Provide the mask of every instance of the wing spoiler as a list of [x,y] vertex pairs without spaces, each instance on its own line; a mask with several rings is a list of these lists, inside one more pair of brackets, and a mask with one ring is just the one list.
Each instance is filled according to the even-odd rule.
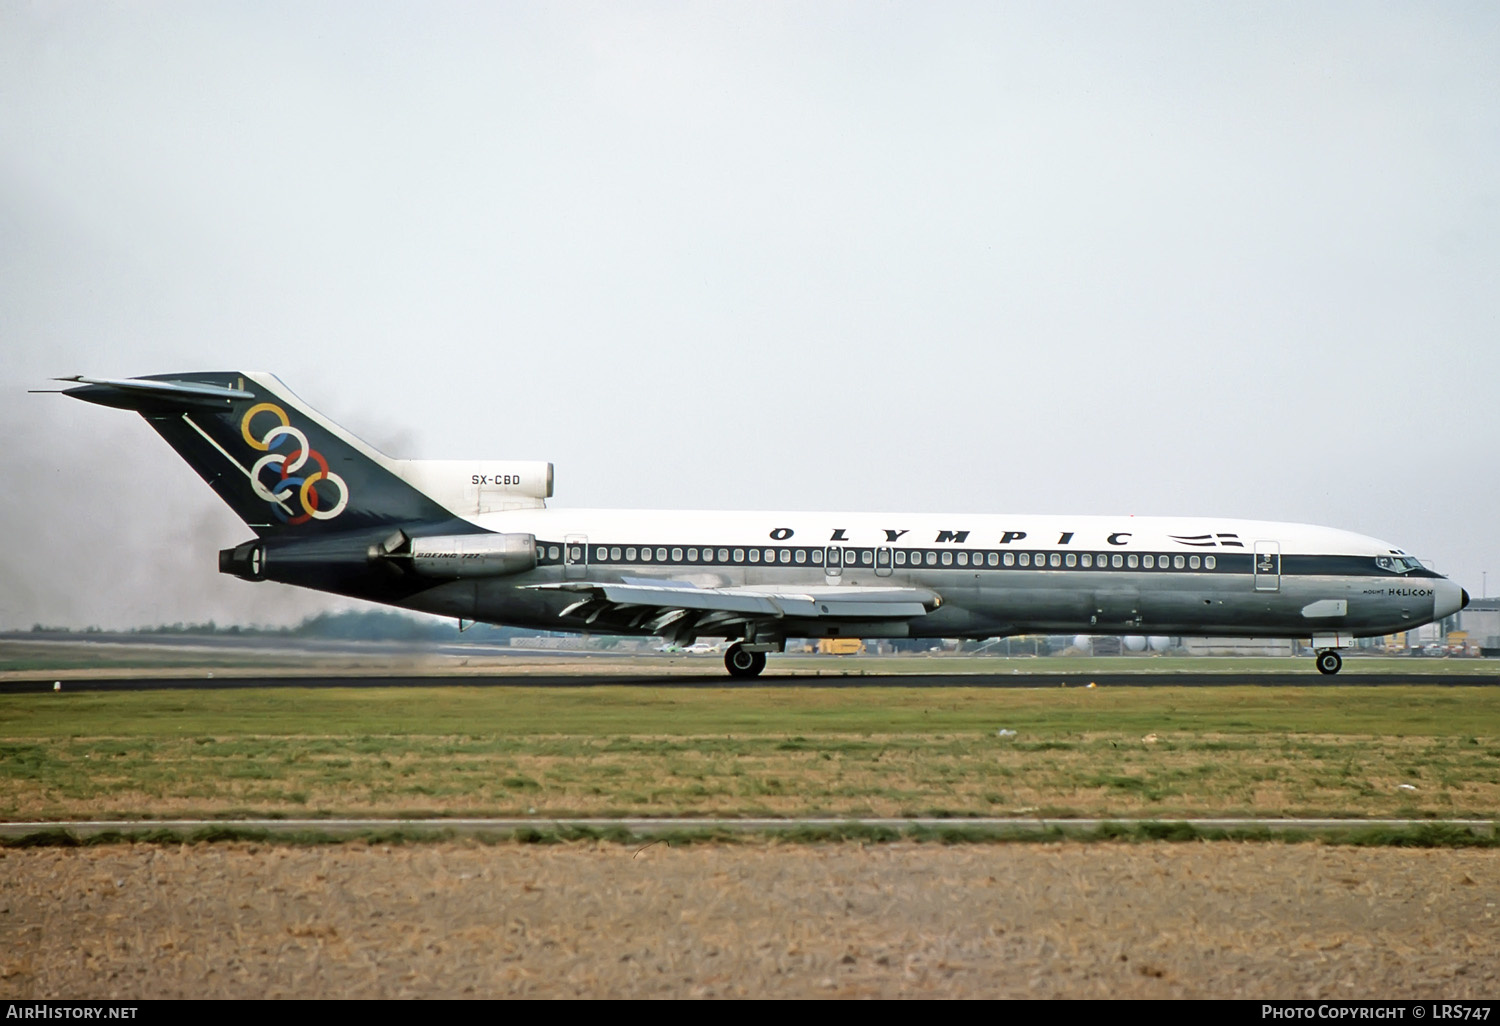
[[870,620],[879,619],[906,619],[922,616],[942,604],[939,594],[922,588],[874,588],[855,586],[810,587],[793,590],[783,590],[761,587],[721,588],[699,588],[687,582],[634,580],[623,583],[589,582],[565,582],[527,586],[532,590],[552,590],[584,593],[615,606],[745,614],[749,617]]

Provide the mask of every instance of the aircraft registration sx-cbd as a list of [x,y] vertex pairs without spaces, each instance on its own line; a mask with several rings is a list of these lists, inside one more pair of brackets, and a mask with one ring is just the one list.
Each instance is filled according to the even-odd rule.
[[1290,523],[1203,518],[598,510],[551,509],[553,466],[546,462],[392,459],[313,411],[269,373],[216,372],[159,375],[119,380],[71,377],[64,395],[139,413],[255,532],[257,538],[219,553],[219,570],[252,581],[277,581],[469,621],[561,631],[653,636],[684,646],[703,636],[733,639],[724,659],[730,675],[751,678],[791,638],[983,638],[1016,634],[1180,635],[1310,639],[1320,672],[1335,674],[1352,639],[1406,630],[1452,615],[1470,601],[1459,586],[1386,542],[1340,530]]

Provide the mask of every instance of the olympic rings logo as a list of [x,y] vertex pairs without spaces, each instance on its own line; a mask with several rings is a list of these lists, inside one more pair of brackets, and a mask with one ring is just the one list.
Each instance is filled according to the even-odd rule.
[[[324,456],[312,449],[305,434],[291,425],[285,411],[273,403],[260,403],[250,408],[241,420],[241,432],[244,439],[254,450],[266,453],[254,463],[249,473],[251,486],[256,495],[270,503],[274,514],[288,524],[300,524],[312,519],[327,520],[337,517],[346,509],[350,492],[343,478],[330,471]],[[338,490],[338,501],[325,510],[317,488],[320,483],[333,484]],[[252,432],[252,421],[264,413],[277,421],[258,437]],[[272,476],[269,488],[261,476],[271,466],[279,469],[279,478]],[[287,502],[295,497],[302,511],[294,516]],[[299,474],[310,461],[317,466],[312,472]],[[285,448],[289,442],[295,447],[288,451],[273,451]]]

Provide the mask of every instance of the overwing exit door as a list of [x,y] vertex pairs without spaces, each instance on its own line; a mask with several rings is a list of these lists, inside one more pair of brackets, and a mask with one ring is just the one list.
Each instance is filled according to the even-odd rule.
[[565,577],[569,579],[582,579],[586,576],[588,565],[588,541],[586,535],[578,534],[565,535],[564,546],[564,561]]

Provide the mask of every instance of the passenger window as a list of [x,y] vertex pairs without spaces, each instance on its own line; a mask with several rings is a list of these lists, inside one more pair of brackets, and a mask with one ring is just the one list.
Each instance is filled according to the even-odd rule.
[[558,546],[552,545],[554,546],[549,546],[549,558],[555,560],[559,558],[560,550]]
[[[813,550],[810,557],[813,564],[817,565],[823,563],[823,557],[822,550]],[[801,555],[803,550],[799,550],[799,555]]]
[[[718,551],[718,561],[726,564],[729,560],[729,553],[727,549],[721,548]],[[743,554],[741,550],[735,550],[736,554],[736,562],[743,558]]]
[[610,557],[611,561],[619,561],[622,555],[620,547],[615,546],[610,549]]
[[1138,563],[1139,561],[1137,555],[1132,554],[1127,557],[1127,568],[1134,569],[1138,568]]
[[937,563],[937,553],[933,551],[927,551],[925,557],[926,566],[935,566]]
[[1015,554],[1011,552],[1006,552],[1003,557],[1004,565],[1008,567],[1015,565]]
[[1092,568],[1092,554],[1084,553],[1081,557],[1081,564],[1083,568]]
[[636,549],[633,547],[627,547],[625,557],[626,561],[632,562],[636,560]]
[[1216,568],[1216,557],[1212,555],[1204,557],[1204,564],[1206,569],[1212,570]]
[[989,552],[987,555],[987,564],[991,567],[997,566],[999,562],[998,553],[994,552]]
[[807,557],[806,550],[799,549],[795,551],[795,559],[798,564],[805,563]]
[[1185,561],[1183,555],[1177,555],[1173,557],[1173,568],[1179,570],[1183,569],[1185,565]]
[[1111,566],[1116,569],[1123,567],[1123,557],[1118,554],[1114,554],[1111,559]]
[[1021,552],[1018,557],[1019,565],[1023,567],[1028,567],[1030,564],[1030,554],[1026,552]]
[[1189,568],[1193,570],[1198,570],[1200,567],[1200,557],[1196,555],[1189,556]]
[[941,554],[941,561],[943,566],[949,566],[953,564],[953,553],[950,551],[943,551]]
[[894,555],[894,560],[896,565],[906,565],[906,554],[904,550],[897,550]]
[[873,553],[869,550],[862,550],[860,554],[860,562],[864,565],[868,566],[872,564],[873,560]]
[[686,554],[687,561],[692,562],[696,562],[698,559],[698,550],[695,548],[688,548]]
[[1066,556],[1066,565],[1071,568],[1077,566],[1077,555],[1073,553],[1068,553]]
[[1154,568],[1155,562],[1153,555],[1148,554],[1143,557],[1143,566],[1148,569]]
[[749,557],[751,563],[758,563],[760,560],[760,550],[756,549],[751,549],[749,552]]
[[683,558],[683,550],[678,547],[674,547],[671,551],[671,557],[673,562],[681,562]]
[[957,562],[959,566],[968,566],[968,554],[965,552],[961,552],[957,554]]
[[667,558],[667,550],[660,547],[656,549],[655,557],[658,562],[664,562]]
[[780,550],[779,562],[783,564],[787,564],[791,563],[791,555],[790,550]]
[[1061,555],[1057,553],[1052,553],[1049,558],[1049,563],[1051,567],[1056,568],[1061,566]]
[[608,560],[608,551],[606,547],[599,546],[596,551],[596,559],[602,562]]

